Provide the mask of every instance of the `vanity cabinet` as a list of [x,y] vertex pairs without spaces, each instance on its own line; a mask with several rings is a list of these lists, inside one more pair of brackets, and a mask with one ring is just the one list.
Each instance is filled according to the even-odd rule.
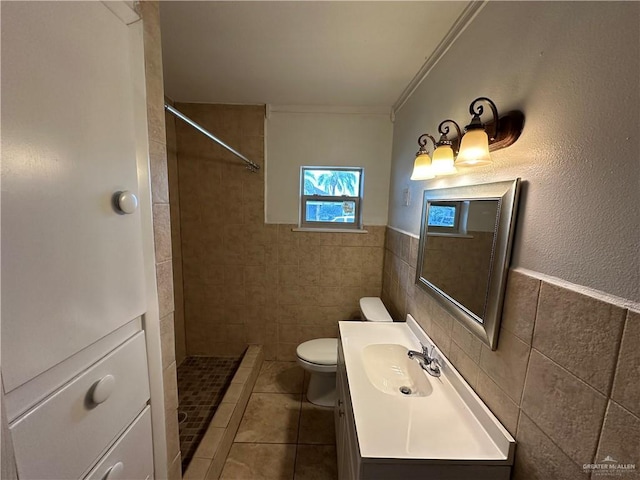
[[338,472],[338,476],[339,480],[350,480],[360,478],[360,457],[358,448],[356,431],[347,379],[343,351],[339,341],[338,348],[337,381],[336,386],[336,405],[334,410],[337,452]]
[[[409,314],[406,323],[383,323],[340,322],[336,386],[337,396],[334,412],[339,480],[381,480],[401,478],[418,478],[426,480],[509,480],[516,442],[481,401]],[[395,383],[400,378],[400,385],[417,385],[414,375],[427,375],[421,371],[415,372],[393,354],[399,348],[406,352],[419,348],[420,343],[431,347],[441,361],[442,376],[428,378],[428,387],[412,389],[414,394],[406,396]],[[374,359],[364,353],[371,347],[386,347],[376,349]]]
[[141,126],[140,103],[144,105],[142,25],[130,2],[9,2],[2,5],[2,377],[5,405],[19,479],[129,478],[148,479],[154,475],[150,413],[149,371],[143,321],[147,306],[143,257],[143,234],[140,209],[119,209],[114,199],[120,191],[139,196],[139,156],[146,150],[135,137]]

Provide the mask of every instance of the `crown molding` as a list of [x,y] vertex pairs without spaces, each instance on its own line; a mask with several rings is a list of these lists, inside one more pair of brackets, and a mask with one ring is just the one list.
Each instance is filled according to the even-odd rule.
[[464,10],[442,40],[438,45],[400,95],[392,107],[392,111],[395,115],[404,105],[418,87],[448,50],[486,4],[489,0],[471,1]]

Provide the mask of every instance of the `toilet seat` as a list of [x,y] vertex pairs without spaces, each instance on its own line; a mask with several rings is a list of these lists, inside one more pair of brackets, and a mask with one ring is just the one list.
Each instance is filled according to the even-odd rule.
[[300,344],[297,348],[297,353],[298,359],[317,367],[335,367],[337,364],[337,338],[320,338],[307,341]]

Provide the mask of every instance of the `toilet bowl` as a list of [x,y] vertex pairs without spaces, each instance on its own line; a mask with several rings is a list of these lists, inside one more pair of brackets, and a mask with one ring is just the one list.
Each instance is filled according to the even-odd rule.
[[[309,402],[317,405],[330,407],[334,406],[336,394],[337,346],[337,338],[320,338],[304,342],[297,347],[297,362],[304,369],[310,373],[310,379],[307,391],[307,398]],[[393,321],[380,298],[376,297],[362,297],[360,301],[360,311],[364,321],[389,322]]]

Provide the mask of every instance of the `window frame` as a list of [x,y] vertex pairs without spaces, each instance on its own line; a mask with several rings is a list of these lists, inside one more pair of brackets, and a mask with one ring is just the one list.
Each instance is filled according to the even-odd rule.
[[[299,228],[309,229],[338,230],[363,230],[362,213],[362,206],[364,187],[364,167],[324,166],[300,166],[300,189],[299,220]],[[359,173],[358,196],[342,195],[333,196],[316,194],[312,195],[304,195],[304,184],[305,172],[306,170],[347,171]],[[306,217],[307,203],[311,201],[338,202],[354,202],[354,223],[342,222],[333,222],[307,221]]]

